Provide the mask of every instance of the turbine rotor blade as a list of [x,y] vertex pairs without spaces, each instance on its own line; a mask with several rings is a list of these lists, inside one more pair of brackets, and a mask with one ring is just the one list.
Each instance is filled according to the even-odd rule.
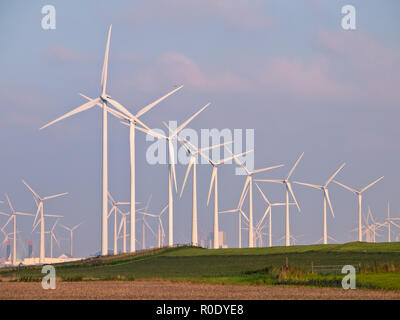
[[209,192],[208,194],[207,207],[209,204],[211,194],[214,184],[214,182],[216,174],[217,167],[213,167],[211,180],[210,183]]
[[196,117],[205,109],[211,104],[209,103],[208,103],[204,106],[198,111],[193,115],[177,128],[175,132],[174,132],[172,136],[174,136],[176,135],[182,130]]
[[332,204],[330,198],[328,189],[324,189],[324,192],[329,206],[332,216],[335,217]]
[[253,170],[252,173],[254,174],[267,171],[277,168],[285,166],[282,164],[278,165],[273,166],[260,169]]
[[378,182],[385,177],[383,176],[379,178],[362,189],[361,189],[360,193],[361,193],[368,189]]
[[150,110],[156,105],[168,97],[182,88],[183,88],[183,85],[182,85],[177,88],[171,91],[157,100],[141,109],[136,115],[137,118],[144,114]]
[[63,193],[62,193],[50,196],[44,197],[43,200],[47,200],[51,199],[65,195],[66,195],[69,193],[67,192]]
[[294,181],[295,184],[297,184],[306,186],[311,187],[317,189],[321,189],[323,186],[316,185],[307,183],[300,182]]
[[58,122],[75,114],[82,112],[91,108],[97,104],[100,100],[100,98],[97,98],[84,104],[76,108],[71,111],[52,121],[46,124],[39,129],[40,130],[41,130],[52,125],[57,122]]
[[255,183],[257,188],[262,196],[265,202],[269,205],[271,205],[270,201],[268,200],[264,193],[261,189],[257,183]]
[[107,75],[108,71],[108,67],[109,49],[110,42],[112,27],[112,25],[110,25],[108,33],[106,47],[104,61],[102,71],[101,81],[102,91],[102,95],[104,96],[106,91]]
[[286,179],[287,181],[293,173],[298,164],[302,158],[304,154],[304,151],[297,160],[292,168],[289,173]]
[[180,196],[181,198],[183,193],[183,192],[188,176],[193,165],[193,160],[192,160],[193,158],[195,162],[195,160],[191,155],[190,159],[185,175],[183,184],[181,189]]
[[324,186],[327,187],[341,170],[342,170],[345,165],[345,163],[343,163],[338,169],[326,182]]
[[338,185],[339,185],[344,188],[356,194],[358,193],[358,191],[343,184],[335,180],[332,181],[337,184]]
[[294,200],[297,207],[300,213],[301,210],[297,201],[295,197],[294,193],[292,189],[291,183],[289,182],[286,183],[286,184],[289,191],[293,199]]

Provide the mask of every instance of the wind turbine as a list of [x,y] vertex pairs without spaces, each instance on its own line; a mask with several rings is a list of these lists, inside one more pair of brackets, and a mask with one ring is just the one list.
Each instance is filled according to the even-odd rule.
[[[268,171],[277,168],[284,166],[283,164],[273,166],[260,169],[256,169],[251,171],[240,161],[236,158],[234,158],[235,162],[239,164],[247,174],[247,178],[246,178],[242,192],[241,198],[244,196],[245,190],[248,186],[249,188],[249,234],[248,232],[249,238],[249,248],[250,248],[254,247],[253,242],[254,237],[253,232],[253,227],[254,229],[253,222],[253,178],[254,174],[255,174]],[[227,147],[225,148],[233,155],[232,151]]]
[[242,229],[243,231],[242,224],[242,217],[243,217],[247,220],[247,224],[249,220],[248,218],[242,209],[243,203],[247,194],[248,190],[248,188],[247,188],[243,197],[240,198],[239,201],[237,208],[229,210],[220,211],[219,214],[230,213],[238,213],[238,248],[241,248],[242,246]]
[[388,241],[390,244],[391,240],[391,231],[392,233],[391,227],[392,225],[400,229],[400,225],[393,221],[395,220],[399,220],[396,218],[391,218],[390,215],[390,205],[388,201],[387,208],[387,216],[386,221],[381,225],[384,226],[386,225],[388,229]]
[[14,224],[13,229],[13,253],[12,264],[16,266],[16,250],[17,230],[17,215],[29,216],[33,216],[33,214],[16,211],[15,210],[8,195],[6,194],[5,194],[9,207],[11,211],[11,214],[1,213],[3,215],[7,215],[10,217],[9,218],[6,223],[5,223],[1,229],[4,233],[4,230],[11,220],[13,219]]
[[[177,134],[177,139],[186,150],[189,155],[190,155],[190,159],[188,164],[180,194],[180,197],[182,197],[186,182],[192,168],[193,168],[192,187],[192,239],[191,244],[194,246],[198,246],[198,239],[197,216],[197,155],[199,154],[203,157],[202,152],[206,151],[232,143],[233,142],[222,143],[217,145],[201,148],[199,149],[187,140],[181,138]],[[167,126],[171,133],[172,130]]]
[[64,225],[61,224],[59,225],[65,229],[70,232],[70,253],[71,259],[73,256],[73,233],[83,222],[80,223],[71,228],[68,227]]
[[300,185],[302,185],[307,186],[315,189],[322,190],[323,194],[323,244],[327,244],[328,237],[327,230],[327,216],[326,212],[327,206],[327,201],[329,206],[332,216],[335,217],[331,201],[329,195],[328,186],[342,169],[345,165],[345,163],[344,162],[331,177],[326,181],[324,185],[316,185],[307,183],[299,182],[293,182]]
[[118,232],[118,238],[123,227],[123,237],[122,235],[123,241],[123,253],[126,253],[127,251],[126,246],[126,239],[127,235],[126,230],[126,219],[130,212],[122,212],[118,207],[118,211],[122,216],[119,227]]
[[55,241],[59,248],[60,246],[59,241],[55,235],[54,231],[58,223],[59,219],[57,219],[53,225],[49,232],[50,234],[50,248],[51,258],[53,258],[53,240]]
[[108,191],[109,201],[112,206],[109,212],[107,217],[109,217],[113,212],[114,214],[114,254],[115,256],[118,252],[117,251],[117,242],[118,238],[117,229],[117,209],[119,205],[128,205],[131,203],[127,202],[121,202],[115,201],[110,192],[109,193]]
[[368,189],[381,180],[385,176],[382,176],[365,187],[360,190],[357,190],[349,187],[335,180],[333,182],[354,193],[358,198],[358,241],[362,242],[362,193]]
[[[137,125],[137,120],[144,114],[150,110],[159,103],[174,93],[183,88],[183,85],[176,88],[162,97],[141,109],[136,113],[135,117],[131,117],[130,115],[126,113],[122,114],[111,109],[107,110],[119,119],[127,121],[127,123],[123,122],[125,124],[129,126],[130,163],[130,208],[131,222],[136,220],[136,207],[135,176],[135,129]],[[131,233],[130,240],[130,252],[136,252],[136,227],[135,223],[131,223],[130,229]],[[94,100],[82,94],[80,95],[90,101]],[[102,107],[101,103],[97,102],[98,106]],[[142,125],[144,123],[138,123]]]
[[[167,136],[154,132],[154,131],[138,127],[137,129],[155,137],[159,139],[165,139],[168,144],[168,165],[169,169],[168,182],[168,209],[169,213],[168,238],[168,246],[173,246],[173,188],[172,184],[174,183],[176,193],[177,191],[177,187],[175,171],[175,159],[173,142],[179,133],[181,131],[196,117],[205,109],[211,104],[207,102],[207,104],[179,126],[178,128]],[[168,129],[168,126],[165,122],[164,124]]]
[[[121,104],[117,101],[112,99],[110,95],[106,94],[106,88],[108,68],[109,49],[112,25],[109,28],[105,54],[101,78],[101,92],[99,97],[88,102],[78,107],[58,118],[48,123],[40,128],[41,130],[53,124],[71,116],[89,109],[101,102],[103,110],[102,117],[102,224],[101,222],[102,230],[102,239],[101,241],[102,255],[108,255],[108,220],[107,222],[108,206],[107,196],[108,190],[108,112],[115,114],[124,114],[135,120],[139,124],[146,127],[142,122],[133,115]],[[122,113],[120,113],[108,107],[107,104],[111,105]]]
[[218,161],[214,161],[205,156],[202,152],[203,156],[207,158],[208,161],[213,168],[208,195],[207,206],[209,205],[212,190],[214,187],[214,213],[213,244],[213,248],[215,249],[219,248],[219,232],[218,209],[218,166],[228,161],[253,151],[254,150],[250,150],[245,152],[235,155],[229,157]]
[[[259,228],[268,214],[269,214],[269,240],[269,247],[272,247],[272,207],[277,206],[284,206],[287,204],[285,203],[271,203],[265,195],[257,183],[256,184],[257,188],[264,200],[267,205],[267,208],[263,216],[259,221],[256,227]],[[289,205],[294,205],[294,203],[290,203]]]
[[44,201],[58,197],[68,194],[68,192],[63,193],[44,197],[40,197],[38,193],[31,187],[28,185],[26,181],[22,180],[22,181],[25,185],[32,193],[34,197],[35,201],[37,205],[37,211],[34,220],[33,224],[33,228],[32,232],[36,227],[37,226],[36,221],[37,221],[39,214],[40,216],[38,222],[41,226],[40,231],[40,256],[39,261],[40,263],[44,263],[45,255],[45,225],[44,216],[58,217],[62,217],[58,215],[50,215],[48,214],[44,215],[43,204]]
[[289,205],[289,192],[292,197],[297,207],[299,212],[301,211],[299,206],[292,189],[291,182],[289,179],[300,161],[304,154],[304,151],[297,160],[285,179],[279,180],[274,180],[268,179],[270,180],[262,179],[256,179],[256,181],[265,182],[269,182],[282,184],[285,186],[286,196],[286,225],[285,240],[285,244],[286,246],[290,246],[290,238],[291,240],[290,233],[290,226]]

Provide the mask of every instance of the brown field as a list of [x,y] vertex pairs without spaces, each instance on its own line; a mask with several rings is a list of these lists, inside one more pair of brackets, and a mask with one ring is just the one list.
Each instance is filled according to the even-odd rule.
[[0,300],[9,299],[64,299],[71,300],[92,299],[131,299],[135,300],[168,299],[182,300],[187,299],[250,299],[265,300],[276,299],[280,300],[295,299],[400,299],[400,292],[396,291],[366,290],[348,290],[328,288],[294,287],[260,286],[223,285],[201,284],[182,282],[158,281],[141,281],[103,281],[71,282],[58,282],[56,290],[43,290],[40,282],[0,282]]

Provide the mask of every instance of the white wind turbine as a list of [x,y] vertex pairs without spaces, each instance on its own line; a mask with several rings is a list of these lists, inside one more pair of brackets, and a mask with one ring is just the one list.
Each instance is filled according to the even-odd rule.
[[[267,205],[267,209],[266,209],[264,214],[257,224],[256,228],[259,229],[267,215],[269,214],[269,224],[268,222],[269,230],[268,234],[269,240],[268,238],[269,247],[272,247],[272,207],[277,206],[284,206],[287,204],[285,203],[271,203],[265,195],[257,183],[256,182],[256,186],[264,200]],[[289,205],[294,205],[294,203],[289,203]]]
[[59,242],[54,232],[55,229],[58,223],[59,219],[57,219],[53,225],[49,232],[50,234],[50,248],[51,258],[53,258],[53,240],[55,241],[59,248],[60,246]]
[[118,232],[118,237],[121,237],[119,236],[122,229],[123,227],[123,237],[122,235],[123,243],[123,253],[125,253],[127,252],[126,239],[127,238],[126,225],[127,216],[131,213],[129,212],[123,212],[118,208],[117,210],[122,216],[119,227]]
[[[255,174],[268,171],[277,168],[284,166],[283,164],[273,166],[260,169],[254,169],[251,171],[240,161],[236,158],[234,158],[235,162],[239,164],[246,173],[247,175],[242,192],[241,196],[241,200],[243,196],[244,196],[246,188],[249,187],[249,234],[248,232],[249,238],[249,248],[250,248],[254,247],[253,243],[254,237],[253,230],[254,226],[253,221],[253,178],[254,174]],[[233,155],[232,151],[227,147],[225,148]]]
[[383,226],[387,226],[388,230],[388,241],[390,244],[391,240],[391,235],[392,231],[391,227],[392,225],[400,229],[400,225],[393,221],[398,220],[398,218],[391,218],[390,215],[390,205],[388,201],[387,208],[387,217],[385,221],[382,225]]
[[354,193],[358,198],[358,241],[362,242],[362,193],[368,189],[381,180],[385,176],[382,176],[365,187],[360,190],[357,190],[349,187],[335,180],[333,182]]
[[328,239],[327,226],[327,216],[326,212],[327,206],[327,201],[329,206],[332,216],[335,217],[332,204],[329,195],[328,186],[342,169],[345,165],[345,163],[343,163],[331,177],[326,181],[324,185],[316,185],[307,183],[299,182],[293,182],[300,185],[302,185],[307,186],[316,189],[321,190],[323,193],[323,244],[327,244]]
[[[158,246],[159,248],[164,245],[165,233],[164,228],[162,222],[162,216],[168,207],[168,203],[161,211],[159,214],[154,214],[150,213],[147,211],[148,207],[149,206],[147,206],[139,211],[142,215],[147,216],[154,217],[152,218],[157,218],[158,222]],[[153,234],[155,235],[154,231]]]
[[114,254],[115,256],[118,252],[117,251],[117,243],[119,231],[117,234],[117,209],[119,205],[128,205],[131,203],[127,202],[123,202],[115,201],[110,192],[108,192],[109,200],[109,201],[112,206],[109,212],[107,217],[109,218],[112,213],[114,213]]
[[291,240],[290,234],[290,230],[289,201],[289,192],[292,197],[297,207],[299,212],[301,211],[299,206],[292,189],[291,182],[289,179],[300,161],[304,154],[304,151],[297,160],[291,170],[290,170],[286,179],[281,180],[261,179],[256,179],[256,181],[265,182],[279,183],[284,185],[285,186],[286,196],[286,221],[285,244],[286,246],[290,246],[290,238]]
[[218,250],[219,246],[219,230],[218,207],[218,169],[219,165],[243,155],[253,151],[254,150],[250,150],[245,152],[235,155],[229,157],[218,161],[214,161],[210,159],[201,152],[200,152],[208,161],[213,168],[208,195],[207,205],[208,207],[212,190],[214,187],[214,216],[213,239],[213,248]]
[[33,216],[33,214],[16,211],[15,210],[8,195],[6,194],[5,194],[9,207],[11,211],[11,214],[3,213],[4,212],[0,213],[3,215],[7,215],[10,217],[9,218],[6,223],[5,223],[1,229],[4,234],[4,230],[9,223],[12,219],[14,220],[13,233],[13,253],[12,264],[16,266],[16,250],[17,230],[17,215],[29,216]]
[[[154,131],[137,127],[137,129],[146,133],[156,138],[161,139],[165,139],[168,144],[167,153],[168,151],[168,165],[169,169],[168,182],[168,208],[169,212],[168,219],[169,217],[168,234],[168,246],[173,246],[173,182],[175,187],[175,191],[177,192],[177,187],[175,171],[175,156],[174,147],[173,143],[179,133],[196,117],[205,109],[211,104],[207,102],[207,104],[179,126],[178,128],[167,136],[154,132]],[[168,126],[165,122],[164,125],[168,127]]]
[[[129,116],[132,114],[126,114],[126,112],[123,114],[114,110],[110,109],[108,111],[119,119],[127,121],[127,123],[123,122],[125,124],[129,126],[130,163],[130,211],[131,221],[136,221],[136,193],[135,188],[136,184],[135,175],[135,129],[138,122],[135,120],[140,118],[144,114],[150,110],[159,103],[174,93],[183,88],[183,85],[176,88],[162,97],[146,106],[138,111],[134,117]],[[136,224],[131,222],[130,231],[130,252],[136,252]],[[80,95],[90,101],[94,100],[82,94]],[[103,107],[103,105],[98,102],[97,103],[98,106]],[[143,125],[142,121],[140,124]]]
[[242,209],[243,203],[247,194],[248,190],[248,188],[247,188],[243,197],[240,198],[239,201],[237,208],[235,209],[220,211],[219,214],[230,213],[238,213],[238,248],[241,248],[242,246],[242,230],[245,228],[242,228],[242,217],[244,217],[248,225],[249,220],[248,218]]
[[[45,216],[54,217],[62,217],[58,215],[54,215],[44,214],[43,203],[44,201],[58,197],[68,194],[68,192],[49,196],[44,197],[40,197],[38,193],[34,189],[28,185],[26,181],[22,180],[25,185],[32,193],[34,197],[35,201],[37,205],[37,211],[34,219],[32,232],[40,222],[40,253],[39,262],[44,264],[45,254],[45,223],[44,218]],[[40,217],[38,221],[39,214]]]
[[[180,197],[182,197],[186,182],[192,168],[193,168],[192,189],[192,238],[191,245],[198,246],[197,209],[197,157],[199,153],[203,157],[202,151],[203,152],[223,146],[227,144],[231,144],[233,142],[222,143],[217,145],[201,148],[199,149],[191,143],[185,139],[181,139],[178,134],[177,139],[185,149],[190,156],[190,159],[188,164],[180,194]],[[167,128],[171,131],[169,127]]]
[[114,106],[118,110],[132,119],[144,127],[146,127],[142,122],[133,115],[121,104],[115,100],[111,99],[110,95],[106,94],[106,89],[108,69],[108,65],[109,49],[112,25],[109,28],[105,54],[101,78],[101,92],[99,97],[88,102],[76,108],[53,121],[50,122],[40,128],[41,130],[55,123],[71,116],[89,109],[101,102],[103,110],[102,117],[102,224],[101,222],[102,234],[101,245],[102,255],[108,254],[108,220],[107,222],[108,206],[107,196],[108,190],[108,112],[115,114],[121,114],[116,111],[108,107],[107,104]]
[[60,226],[64,228],[65,230],[69,231],[70,235],[70,253],[71,259],[73,256],[73,232],[84,222],[82,222],[77,225],[74,225],[76,226],[70,228],[64,225],[60,224]]

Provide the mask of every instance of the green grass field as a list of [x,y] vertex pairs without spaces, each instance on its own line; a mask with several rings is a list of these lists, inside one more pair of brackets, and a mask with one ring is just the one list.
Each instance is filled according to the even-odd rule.
[[[57,276],[65,281],[96,280],[167,279],[177,281],[263,285],[286,285],[341,286],[341,280],[343,276],[340,272],[341,266],[350,264],[355,266],[360,272],[357,276],[357,288],[391,289],[400,290],[400,243],[353,243],[333,245],[320,245],[243,249],[205,249],[193,247],[164,248],[139,252],[135,254],[123,254],[116,256],[96,257],[73,263],[57,264],[56,268]],[[25,281],[33,281],[41,279],[41,267],[24,267],[19,269],[15,268],[0,271],[0,277],[5,280],[10,279]],[[331,270],[317,269],[322,265],[337,267]],[[320,272],[312,272],[312,264],[314,269]]]

